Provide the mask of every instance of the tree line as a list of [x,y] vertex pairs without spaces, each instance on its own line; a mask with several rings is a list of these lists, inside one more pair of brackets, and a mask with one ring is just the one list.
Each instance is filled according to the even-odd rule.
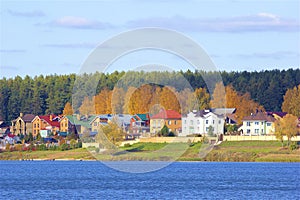
[[[8,122],[18,116],[20,112],[38,115],[47,114],[61,114],[66,108],[66,112],[78,112],[82,113],[90,111],[85,110],[89,106],[82,106],[95,103],[93,112],[98,113],[120,112],[129,113],[148,111],[148,109],[157,109],[156,105],[161,104],[164,108],[185,109],[181,112],[187,112],[187,109],[200,108],[207,108],[213,105],[213,93],[215,93],[216,86],[210,87],[208,81],[217,82],[220,74],[225,86],[226,94],[234,97],[227,97],[227,99],[235,99],[227,102],[226,106],[240,105],[249,105],[244,102],[251,102],[250,107],[247,112],[254,107],[260,107],[266,110],[281,111],[283,106],[284,96],[288,89],[292,90],[300,84],[300,69],[290,69],[286,70],[276,70],[256,72],[206,72],[202,71],[158,72],[124,72],[102,73],[98,72],[91,74],[50,75],[46,76],[41,75],[33,77],[27,76],[23,78],[19,76],[7,79],[6,78],[0,79],[0,115]],[[287,95],[286,99],[291,100]],[[72,110],[69,105],[73,106]]]

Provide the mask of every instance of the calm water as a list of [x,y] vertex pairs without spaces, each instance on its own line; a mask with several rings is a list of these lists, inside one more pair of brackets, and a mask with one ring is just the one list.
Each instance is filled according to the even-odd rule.
[[0,198],[3,199],[300,199],[300,163],[215,163],[177,162],[172,164],[165,168],[155,172],[140,174],[134,174],[119,172],[107,167],[100,162],[52,161],[0,161],[1,178],[0,179]]

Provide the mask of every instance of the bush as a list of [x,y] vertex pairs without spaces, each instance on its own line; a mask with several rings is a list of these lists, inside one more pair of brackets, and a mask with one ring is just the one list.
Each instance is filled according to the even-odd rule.
[[8,143],[6,143],[6,145],[5,150],[8,151],[10,150],[11,145]]
[[38,150],[43,151],[47,150],[47,148],[45,144],[40,144],[42,145],[38,145],[37,148]]
[[289,145],[290,150],[294,150],[298,149],[298,146],[296,142],[292,142],[290,146]]
[[75,148],[82,148],[82,143],[83,142],[79,141],[78,142],[75,146]]
[[123,147],[131,147],[131,144],[127,143],[123,145],[125,146]]
[[98,148],[96,148],[95,151],[97,153],[99,153],[100,149]]
[[69,145],[64,143],[65,144],[60,145],[59,148],[61,151],[69,150]]

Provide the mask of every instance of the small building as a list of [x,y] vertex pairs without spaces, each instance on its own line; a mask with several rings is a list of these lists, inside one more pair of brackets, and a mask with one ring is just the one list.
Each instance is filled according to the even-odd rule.
[[95,116],[93,120],[90,123],[90,124],[92,128],[92,132],[98,132],[99,127],[102,125],[106,125],[110,122],[112,121],[116,121],[121,128],[126,132],[127,132],[130,125],[130,121],[132,116],[128,114],[102,114],[104,115],[99,115]]
[[260,111],[256,111],[256,113],[254,113],[249,116],[247,116],[242,119],[243,123],[244,124],[240,127],[240,131],[241,129],[243,135],[267,135],[274,134],[274,129],[275,131],[274,124],[275,120],[276,120],[273,115],[267,112]]
[[226,113],[221,112],[217,112],[217,113],[212,109],[206,109],[204,110],[194,110],[186,115],[182,115],[182,132],[178,135],[181,136],[185,136],[194,134],[207,135],[211,132],[213,134],[222,134],[224,131],[224,127],[225,115]]
[[149,113],[144,113],[146,114],[136,114],[131,117],[130,122],[130,133],[132,134],[136,134],[150,132],[150,118]]
[[162,109],[159,113],[150,117],[150,132],[153,134],[155,134],[159,132],[164,126],[165,125],[167,126],[170,132],[173,132],[178,135],[178,134],[181,130],[181,114],[176,111],[172,110],[166,110]]
[[32,119],[33,133],[32,131],[33,137],[36,137],[39,132],[41,134],[40,130],[50,130],[54,135],[58,134],[58,133],[60,129],[60,121],[59,123],[60,118],[57,116],[52,114],[50,115],[45,115],[35,116],[33,120]]
[[14,134],[15,135],[21,134],[25,135],[31,133],[33,133],[33,130],[32,121],[35,117],[35,115],[31,114],[27,114],[23,115],[23,113],[20,113],[20,116],[17,118],[11,121],[11,127],[10,132]]
[[60,121],[60,131],[61,133],[65,133],[67,135],[71,133],[79,134],[83,134],[85,132],[91,132],[92,128],[91,123],[95,117],[94,115],[83,115],[75,114],[73,115],[67,115],[63,117],[62,118]]

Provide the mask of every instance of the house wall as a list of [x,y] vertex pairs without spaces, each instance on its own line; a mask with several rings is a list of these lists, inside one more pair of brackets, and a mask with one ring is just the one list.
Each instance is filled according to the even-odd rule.
[[150,122],[150,132],[152,133],[156,133],[160,131],[163,127],[165,123],[165,120],[163,119],[151,119]]
[[13,121],[10,131],[15,135],[22,134],[26,134],[33,133],[33,127],[31,121],[29,124],[27,121],[27,123],[23,121],[21,117],[18,117],[14,123]]
[[269,122],[261,120],[257,120],[253,121],[253,120],[250,121],[246,120],[248,121],[243,121],[242,130],[244,135],[268,135],[273,134],[275,129],[274,128],[274,124],[273,122]]
[[69,130],[69,121],[67,117],[64,117],[60,122],[60,131],[63,132],[68,132]]
[[224,132],[224,118],[211,113],[203,117],[196,117],[194,113],[190,112],[187,116],[182,118],[182,132],[178,135],[183,136],[185,136],[193,134],[203,134],[207,135],[210,126],[212,126],[214,135],[215,134],[220,134]]

